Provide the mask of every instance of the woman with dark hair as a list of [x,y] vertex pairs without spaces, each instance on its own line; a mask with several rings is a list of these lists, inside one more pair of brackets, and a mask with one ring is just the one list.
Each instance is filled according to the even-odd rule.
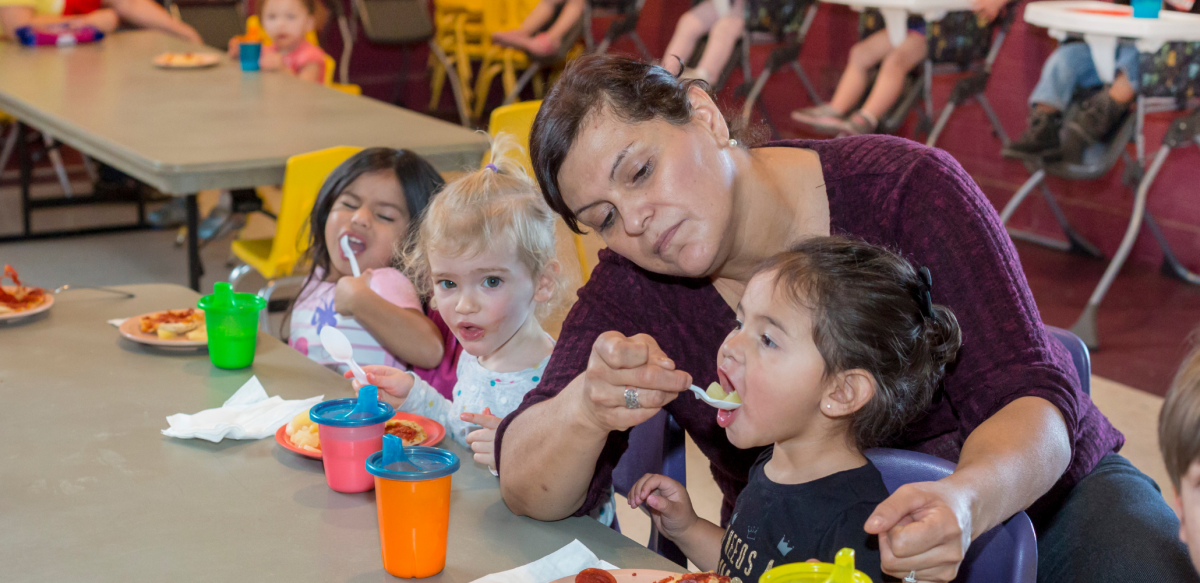
[[[326,353],[318,340],[323,326],[334,326],[346,334],[355,346],[355,358],[361,365],[374,364],[406,369],[412,366],[433,370],[441,365],[445,351],[442,333],[427,315],[414,285],[394,265],[395,250],[416,233],[420,217],[434,194],[445,184],[441,177],[429,163],[411,151],[370,147],[350,157],[331,172],[319,192],[311,214],[309,246],[305,261],[312,267],[284,322],[289,326],[288,344],[316,361],[341,372],[349,370]],[[362,273],[355,277],[350,258],[342,245],[343,238]]]
[[926,412],[887,446],[921,451],[958,463],[955,473],[942,480],[902,486],[875,509],[863,529],[878,536],[883,571],[910,581],[953,580],[972,540],[1022,510],[1028,511],[1039,533],[1039,581],[1197,581],[1175,535],[1179,523],[1152,481],[1117,454],[1124,440],[1081,390],[1068,353],[1046,333],[1012,245],[992,206],[962,168],[947,153],[893,137],[871,135],[827,141],[786,140],[748,149],[732,138],[723,116],[702,84],[677,80],[663,69],[615,57],[584,57],[570,66],[545,100],[531,131],[531,155],[545,198],[572,228],[596,230],[609,245],[566,321],[543,380],[499,427],[496,443],[503,495],[512,511],[547,521],[591,513],[608,496],[612,470],[627,446],[628,430],[665,408],[706,454],[724,496],[723,525],[759,451],[737,449],[728,442],[710,406],[679,393],[717,380],[717,348],[737,323],[733,309],[760,262],[807,238],[833,234],[857,238],[895,250],[933,275],[932,301],[954,310],[962,329],[962,349]]

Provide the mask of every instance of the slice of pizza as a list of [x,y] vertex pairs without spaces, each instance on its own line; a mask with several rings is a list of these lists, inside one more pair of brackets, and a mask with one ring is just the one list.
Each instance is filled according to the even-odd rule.
[[731,577],[720,575],[714,572],[702,572],[700,573],[689,573],[679,574],[665,578],[655,583],[730,583]]
[[385,432],[401,438],[403,442],[404,446],[412,446],[420,444],[426,440],[427,436],[423,428],[417,423],[413,421],[392,419],[385,423]]

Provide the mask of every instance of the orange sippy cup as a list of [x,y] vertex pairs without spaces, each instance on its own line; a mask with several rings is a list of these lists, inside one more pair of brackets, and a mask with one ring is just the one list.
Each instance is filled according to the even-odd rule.
[[425,578],[441,572],[445,568],[451,487],[451,475],[461,466],[458,457],[452,452],[430,447],[404,447],[400,437],[384,434],[382,451],[372,454],[366,461],[367,471],[374,476],[382,558],[385,570],[393,576],[405,578]]

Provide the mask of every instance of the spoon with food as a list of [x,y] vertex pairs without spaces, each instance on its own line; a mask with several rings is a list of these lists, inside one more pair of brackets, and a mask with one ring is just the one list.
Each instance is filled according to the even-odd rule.
[[707,391],[700,389],[697,385],[693,385],[689,388],[696,394],[697,398],[718,409],[725,410],[732,410],[741,407],[741,400],[736,392],[732,392],[726,393],[722,387],[718,382],[714,382],[709,385]]

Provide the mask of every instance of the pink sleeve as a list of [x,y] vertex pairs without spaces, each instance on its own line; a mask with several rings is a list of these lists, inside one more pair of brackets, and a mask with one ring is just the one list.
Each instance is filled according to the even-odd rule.
[[420,299],[413,285],[408,278],[399,271],[393,268],[385,268],[373,270],[370,284],[370,288],[389,302],[400,307],[414,309],[419,311],[423,310]]

